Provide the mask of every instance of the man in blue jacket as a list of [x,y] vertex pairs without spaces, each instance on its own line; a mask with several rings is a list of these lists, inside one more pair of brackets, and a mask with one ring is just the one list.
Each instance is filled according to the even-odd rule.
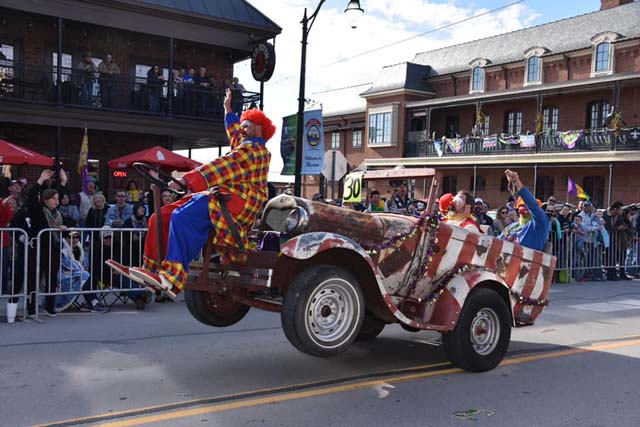
[[550,221],[539,203],[527,188],[521,183],[518,173],[510,170],[506,170],[505,174],[510,186],[514,186],[519,197],[516,207],[520,216],[519,222],[510,224],[499,237],[499,238],[518,243],[522,246],[528,247],[536,250],[543,251],[547,240],[550,228]]

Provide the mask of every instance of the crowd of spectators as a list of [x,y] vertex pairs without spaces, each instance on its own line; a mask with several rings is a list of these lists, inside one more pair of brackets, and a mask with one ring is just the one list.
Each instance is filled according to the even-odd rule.
[[[2,295],[19,295],[23,281],[24,249],[28,251],[27,281],[29,294],[35,293],[36,283],[40,283],[41,291],[61,295],[48,295],[41,301],[30,298],[27,305],[29,316],[35,313],[36,304],[40,303],[47,314],[54,316],[59,307],[66,305],[76,292],[82,291],[83,303],[77,302],[82,310],[96,312],[107,312],[96,291],[107,288],[116,289],[131,289],[138,286],[127,279],[112,276],[111,269],[104,267],[104,261],[110,258],[120,260],[127,265],[141,265],[148,218],[151,213],[150,194],[138,190],[135,180],[129,183],[127,189],[117,190],[113,202],[109,204],[103,192],[99,191],[97,183],[91,180],[86,182],[82,192],[72,195],[67,188],[67,173],[61,169],[57,177],[55,172],[47,169],[43,171],[37,181],[28,186],[26,179],[14,180],[0,179],[0,228],[10,227],[24,230],[30,240],[37,238],[41,230],[53,228],[59,231],[43,233],[40,238],[40,258],[37,257],[36,246],[5,232],[0,233],[0,263],[2,282]],[[143,309],[150,300],[150,294],[143,290],[127,292],[127,296],[139,309]],[[173,202],[174,198],[171,192],[163,191],[161,205]],[[36,268],[39,261],[40,279],[36,280]],[[163,296],[156,296],[156,302],[167,302]],[[94,230],[81,230],[88,227]]]
[[[237,77],[227,78],[220,81],[203,66],[173,69],[169,73],[157,64],[151,65],[146,74],[146,78],[138,76],[132,81],[122,77],[121,69],[110,53],[97,65],[91,52],[86,51],[77,65],[74,74],[80,98],[80,104],[96,106],[104,108],[123,108],[122,102],[132,102],[135,108],[141,108],[147,111],[156,113],[165,111],[169,97],[171,97],[173,113],[205,117],[222,116],[222,101],[227,88],[232,91],[232,109],[240,116],[244,108],[246,90]],[[130,92],[129,100],[122,97],[123,88]],[[168,86],[171,79],[171,88]]]

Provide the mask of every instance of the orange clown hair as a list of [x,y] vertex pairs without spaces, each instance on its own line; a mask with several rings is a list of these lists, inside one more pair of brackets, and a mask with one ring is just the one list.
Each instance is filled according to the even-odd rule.
[[241,122],[247,120],[257,125],[262,127],[262,133],[263,137],[267,142],[275,134],[276,128],[271,121],[262,111],[256,108],[254,108],[244,112],[241,117]]
[[439,207],[440,211],[446,213],[453,204],[454,195],[450,193],[447,193],[442,195],[439,199]]
[[[521,197],[519,197],[516,204],[516,209],[520,209],[521,207],[525,207],[526,209],[526,205],[524,201]],[[537,199],[536,199],[538,206],[542,207],[542,204],[541,200]]]

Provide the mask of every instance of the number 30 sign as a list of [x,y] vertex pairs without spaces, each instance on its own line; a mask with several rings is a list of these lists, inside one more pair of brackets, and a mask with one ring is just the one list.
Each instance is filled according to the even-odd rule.
[[358,171],[347,175],[344,180],[343,202],[362,202],[362,179],[364,172]]

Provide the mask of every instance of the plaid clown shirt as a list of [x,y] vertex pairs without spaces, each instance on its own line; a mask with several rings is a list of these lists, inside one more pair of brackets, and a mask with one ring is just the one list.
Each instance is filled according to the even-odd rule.
[[[267,183],[271,155],[266,146],[266,141],[261,138],[255,138],[243,141],[240,132],[240,120],[234,112],[225,116],[225,124],[232,150],[227,154],[201,166],[186,174],[183,178],[192,192],[202,192],[217,187],[224,193],[228,193],[243,200],[244,206],[241,212],[233,218],[244,244],[245,248],[249,246],[247,237],[253,226],[268,196]],[[213,241],[214,245],[236,247],[238,246],[221,211],[218,200],[211,194],[208,201],[211,222],[216,231]],[[228,257],[232,260],[236,260],[232,253],[227,253]]]

